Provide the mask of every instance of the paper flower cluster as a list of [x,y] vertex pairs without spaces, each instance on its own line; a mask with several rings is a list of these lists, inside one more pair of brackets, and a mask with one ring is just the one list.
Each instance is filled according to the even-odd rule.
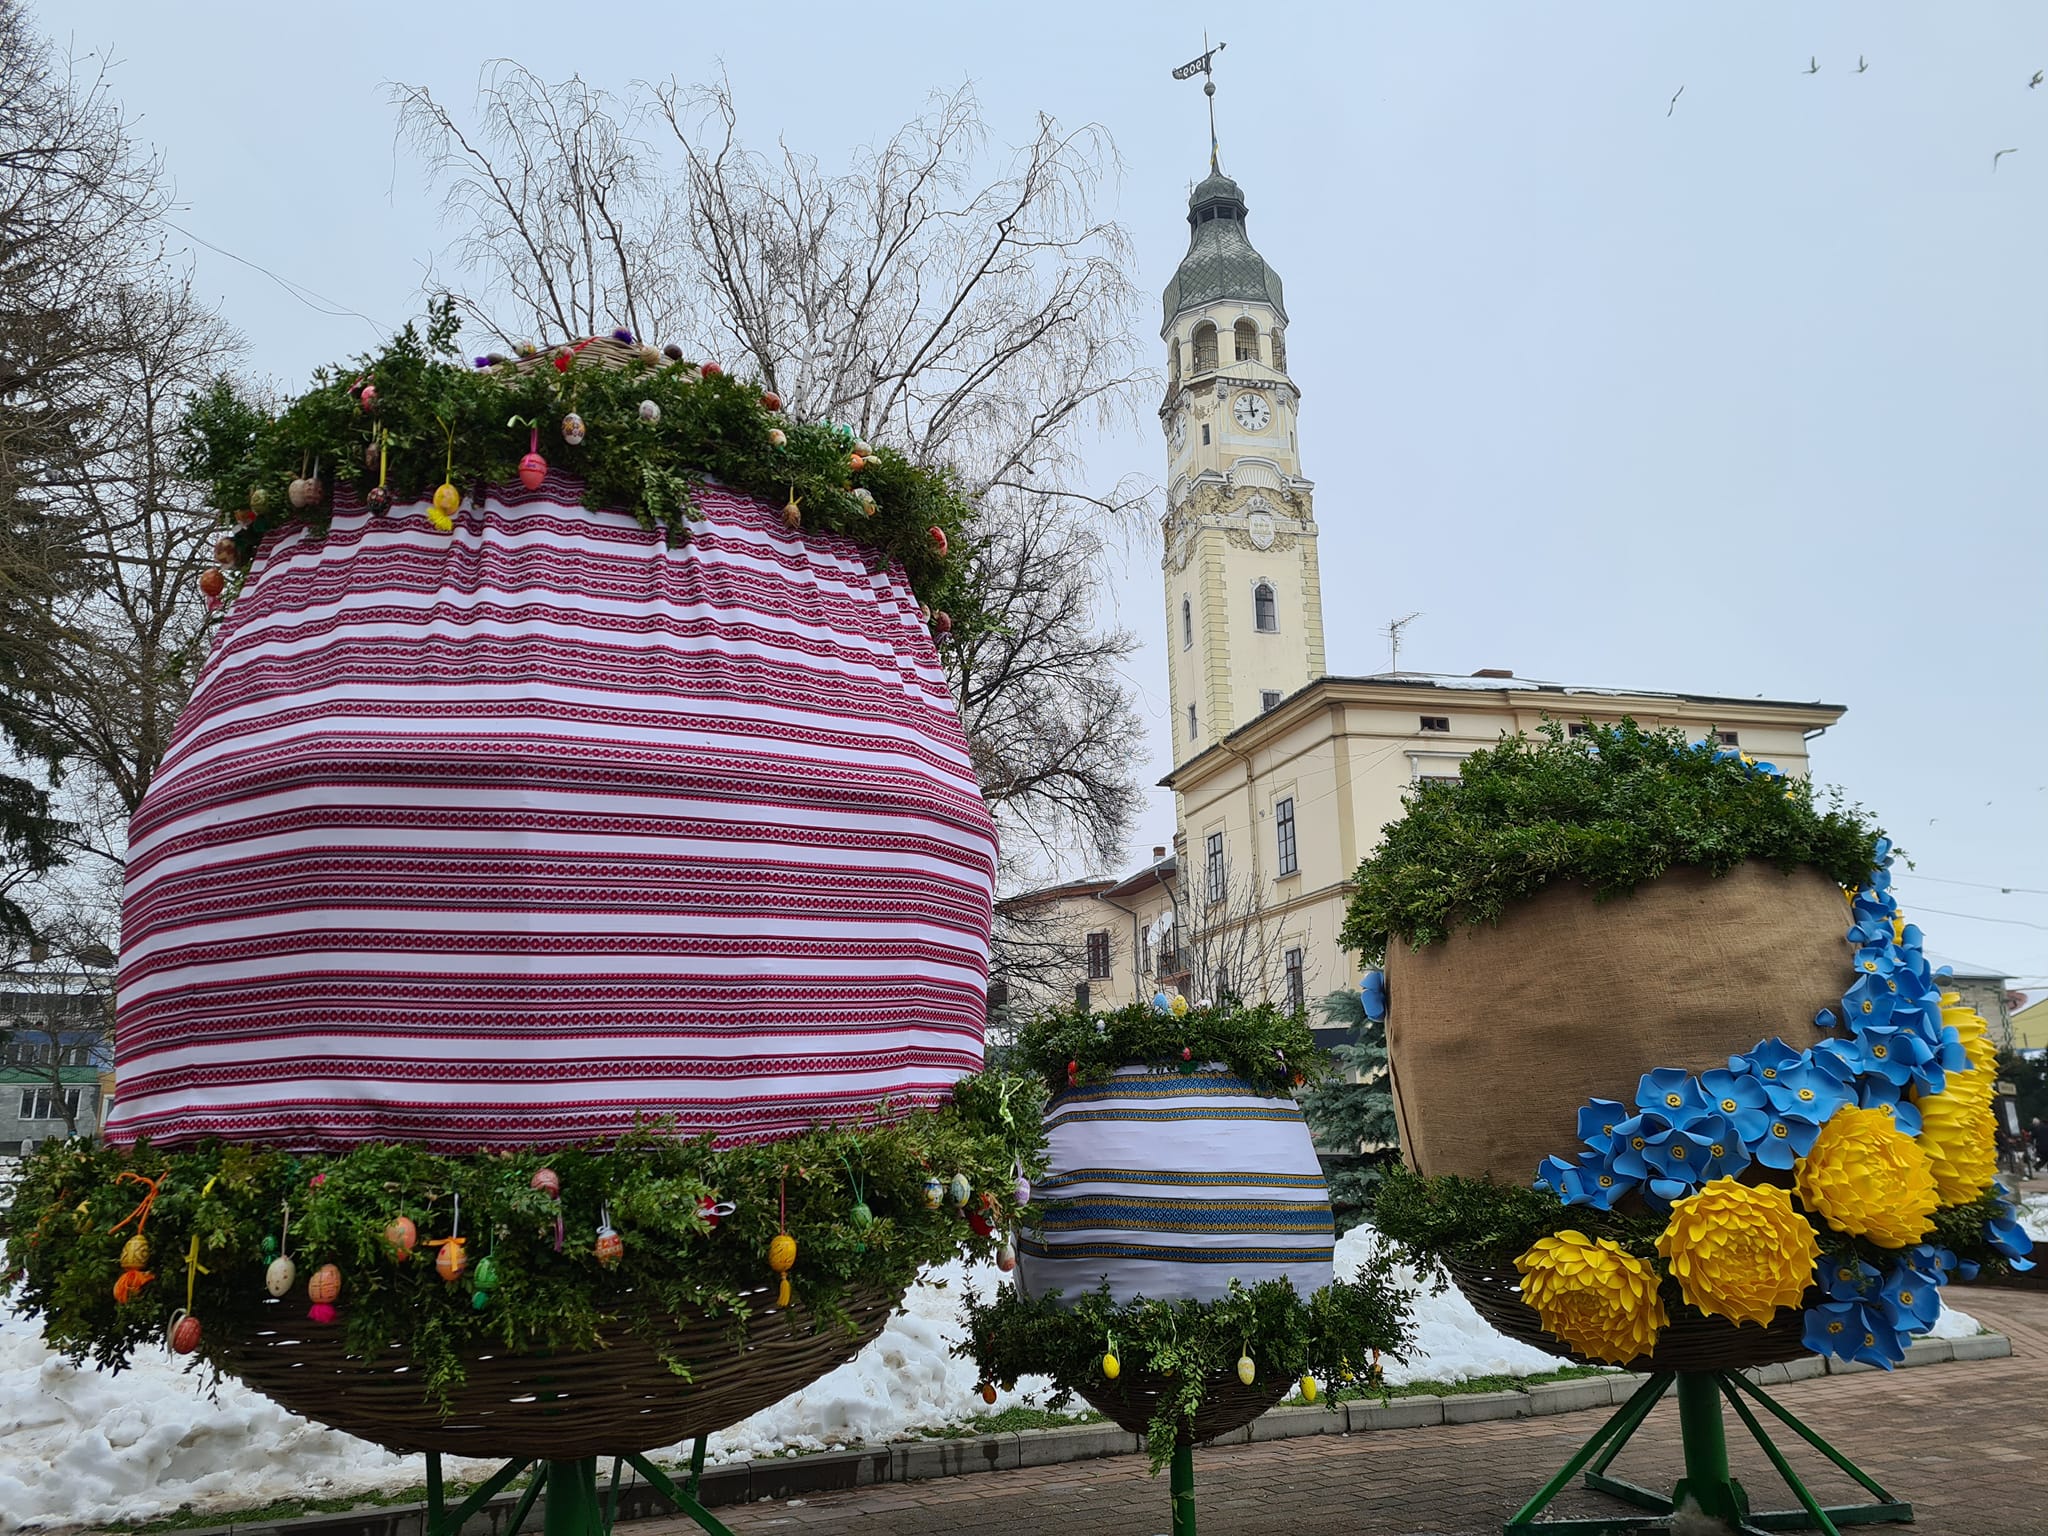
[[[1983,1018],[1946,990],[1924,954],[1920,929],[1902,919],[1890,888],[1891,844],[1879,838],[1871,877],[1848,897],[1854,979],[1836,1009],[1822,1009],[1813,1022],[1825,1036],[1805,1049],[1772,1038],[1700,1075],[1669,1067],[1643,1074],[1631,1103],[1596,1098],[1579,1111],[1580,1152],[1543,1160],[1535,1181],[1569,1205],[1609,1210],[1626,1197],[1670,1218],[1656,1248],[1685,1301],[1702,1313],[1762,1324],[1805,1301],[1804,1340],[1815,1351],[1889,1366],[1939,1313],[1938,1287],[1951,1275],[1974,1273],[1948,1250],[1924,1244],[1939,1207],[1969,1205],[1996,1187],[2007,1209],[1984,1228],[1987,1244],[2019,1270],[2029,1268],[2029,1242],[1996,1175],[1995,1056]],[[1622,1361],[1650,1352],[1662,1310],[1647,1342],[1613,1321],[1623,1304],[1614,1266],[1575,1256],[1584,1244],[1545,1247],[1577,1233],[1541,1241],[1522,1256],[1523,1296],[1550,1329],[1592,1358]],[[1823,1263],[1815,1276],[1819,1232],[1839,1232],[1900,1254],[1889,1268]],[[1776,776],[1772,765],[1741,759],[1753,774]],[[1653,1313],[1630,1304],[1638,1326]]]
[[1659,1293],[1659,1278],[1653,1268],[1605,1238],[1595,1241],[1572,1229],[1539,1240],[1515,1262],[1522,1276],[1522,1299],[1537,1311],[1546,1329],[1590,1358],[1622,1363],[1649,1353],[1669,1319]]

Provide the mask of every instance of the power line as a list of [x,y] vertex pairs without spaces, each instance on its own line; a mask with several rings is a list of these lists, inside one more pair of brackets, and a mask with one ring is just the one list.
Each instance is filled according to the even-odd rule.
[[1949,911],[1911,904],[1909,909],[1912,914],[1927,913],[1973,921],[2025,927],[2048,932],[2048,923],[2033,922],[2025,920],[1993,917]]
[[1922,880],[1987,890],[1994,890],[2004,894],[2048,895],[2048,889],[2032,888],[1950,879],[1925,875],[1909,870],[1898,877],[1901,883],[1917,880]]
[[387,329],[366,315],[292,282],[270,269],[213,243],[166,217],[164,224],[210,250],[269,278],[296,300],[310,309],[332,318],[357,318],[363,320],[382,339]]

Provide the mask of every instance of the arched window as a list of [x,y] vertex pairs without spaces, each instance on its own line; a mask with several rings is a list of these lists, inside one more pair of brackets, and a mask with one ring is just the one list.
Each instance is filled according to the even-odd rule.
[[1277,632],[1277,609],[1274,589],[1269,583],[1262,581],[1254,585],[1254,610],[1255,628],[1261,632]]
[[1237,321],[1234,328],[1235,350],[1235,360],[1242,361],[1259,361],[1258,342],[1258,329],[1254,321],[1247,318]]
[[1276,370],[1285,371],[1286,365],[1286,355],[1283,328],[1275,326],[1270,333],[1271,351],[1271,364]]
[[1192,612],[1190,599],[1184,595],[1181,606],[1181,615],[1183,622],[1183,648],[1191,648],[1193,635],[1192,626]]
[[1177,387],[1181,371],[1181,344],[1179,338],[1175,337],[1170,341],[1169,362],[1169,388]]
[[1216,371],[1218,363],[1218,341],[1216,327],[1206,320],[1197,326],[1192,335],[1193,357],[1192,371],[1197,374]]

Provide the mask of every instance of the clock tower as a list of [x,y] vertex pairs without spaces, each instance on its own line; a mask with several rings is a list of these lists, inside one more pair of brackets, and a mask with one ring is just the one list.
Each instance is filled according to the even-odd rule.
[[1168,388],[1159,414],[1169,447],[1167,509],[1162,527],[1176,767],[1326,671],[1311,483],[1301,475],[1297,436],[1298,391],[1286,370],[1286,314],[1280,279],[1248,241],[1243,191],[1212,165],[1211,174],[1194,188],[1189,203],[1190,246],[1163,296]]

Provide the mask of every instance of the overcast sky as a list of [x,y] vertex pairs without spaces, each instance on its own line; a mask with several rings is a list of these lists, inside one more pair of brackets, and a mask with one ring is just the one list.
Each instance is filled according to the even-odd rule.
[[[1402,665],[1456,673],[1494,665],[1547,680],[1844,703],[1849,715],[1815,745],[1814,771],[1875,810],[1918,864],[1899,884],[1941,954],[2048,985],[2048,424],[2043,283],[2048,256],[2048,89],[2026,85],[2048,62],[2048,6],[2003,4],[1295,4],[1290,6],[875,4],[306,4],[39,0],[44,29],[119,60],[116,90],[169,161],[190,232],[392,328],[417,310],[424,263],[443,241],[414,163],[394,146],[385,83],[405,79],[466,102],[483,61],[499,55],[606,85],[727,70],[756,143],[781,135],[832,165],[913,115],[929,90],[971,81],[998,136],[1021,141],[1036,111],[1108,127],[1126,162],[1111,210],[1136,236],[1142,287],[1157,293],[1186,247],[1185,196],[1207,155],[1199,87],[1169,73],[1217,36],[1223,164],[1246,188],[1252,238],[1286,282],[1305,471],[1315,482],[1332,672],[1384,668],[1386,620],[1415,609]],[[377,339],[363,320],[316,314],[259,273],[195,244],[200,286],[251,339],[255,367],[288,381]],[[1149,785],[1165,767],[1167,713],[1156,544],[1133,553],[1122,617],[1148,640],[1132,674],[1151,737],[1134,745]],[[1099,478],[1163,473],[1164,445],[1151,424],[1099,444]],[[1170,797],[1154,790],[1133,852],[1168,836]]]

